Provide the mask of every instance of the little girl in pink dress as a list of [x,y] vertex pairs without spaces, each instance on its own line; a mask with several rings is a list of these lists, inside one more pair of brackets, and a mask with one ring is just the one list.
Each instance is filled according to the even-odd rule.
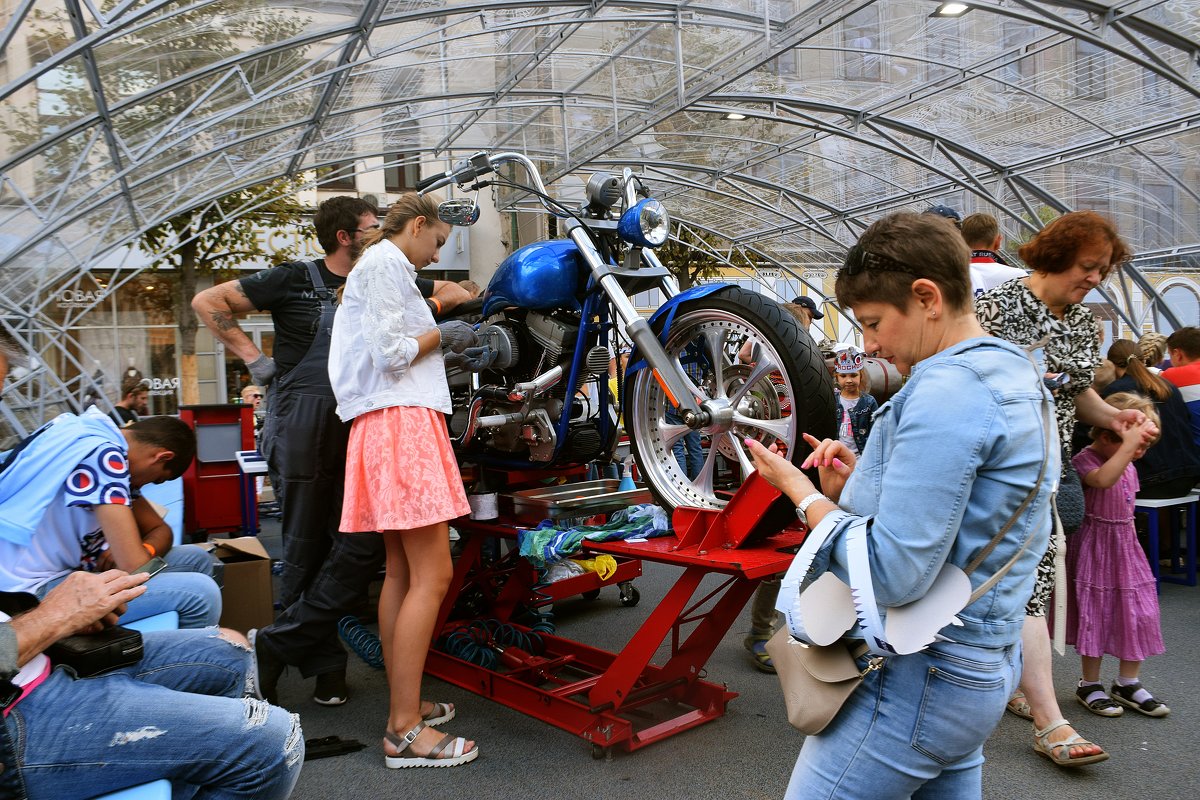
[[[1134,506],[1139,483],[1133,462],[1146,451],[1140,440],[1146,427],[1159,424],[1152,402],[1132,393],[1119,393],[1106,398],[1116,408],[1135,408],[1146,414],[1147,421],[1120,434],[1099,427],[1092,430],[1093,443],[1072,459],[1085,489],[1085,519],[1077,533],[1068,538],[1068,571],[1073,577],[1075,603],[1068,609],[1067,642],[1074,644],[1081,657],[1083,675],[1076,692],[1079,703],[1100,716],[1120,716],[1127,707],[1151,717],[1167,716],[1169,708],[1144,689],[1138,679],[1141,664],[1147,657],[1165,652],[1161,631],[1156,582],[1134,531]],[[1113,655],[1120,660],[1118,677],[1107,694],[1099,678],[1103,655]]]

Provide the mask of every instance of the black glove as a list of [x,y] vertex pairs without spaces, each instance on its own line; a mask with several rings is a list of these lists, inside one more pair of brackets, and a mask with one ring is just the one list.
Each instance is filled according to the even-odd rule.
[[456,353],[461,353],[468,348],[478,344],[478,338],[471,325],[461,320],[452,320],[438,324],[441,340],[441,350]]
[[495,362],[497,353],[486,346],[466,348],[462,353],[447,353],[444,358],[446,367],[456,367],[466,371],[477,372],[487,369]]
[[251,378],[254,384],[265,388],[269,385],[276,373],[276,364],[273,358],[264,354],[260,354],[258,358],[253,361],[246,364]]

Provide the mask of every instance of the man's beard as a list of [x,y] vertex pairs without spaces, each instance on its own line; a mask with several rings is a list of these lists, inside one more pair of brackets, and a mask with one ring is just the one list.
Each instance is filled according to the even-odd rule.
[[349,244],[347,248],[351,263],[356,262],[364,249],[362,244],[356,236],[355,239]]

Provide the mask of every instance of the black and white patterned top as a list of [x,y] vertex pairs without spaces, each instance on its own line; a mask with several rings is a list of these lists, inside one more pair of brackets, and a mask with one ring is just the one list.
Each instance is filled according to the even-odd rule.
[[1075,398],[1091,386],[1095,371],[1100,362],[1100,325],[1090,310],[1082,304],[1069,304],[1061,321],[1026,285],[1026,279],[1018,278],[1006,282],[980,295],[976,300],[976,313],[983,328],[991,334],[1020,346],[1028,346],[1044,339],[1048,340],[1044,350],[1047,373],[1066,373],[1070,378],[1069,382],[1054,391],[1056,420],[1062,449],[1064,467],[1071,465],[1069,449],[1075,424]]

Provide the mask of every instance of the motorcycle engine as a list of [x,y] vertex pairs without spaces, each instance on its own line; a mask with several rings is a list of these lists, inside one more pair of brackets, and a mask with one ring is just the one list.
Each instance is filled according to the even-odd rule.
[[[473,432],[472,445],[547,463],[554,458],[557,442],[557,426],[563,413],[570,413],[572,420],[560,458],[572,461],[589,460],[597,455],[602,446],[594,420],[584,419],[575,396],[578,387],[568,386],[567,376],[579,333],[579,318],[571,313],[506,312],[490,317],[478,331],[479,338],[497,355],[494,362],[482,375],[488,381],[473,394],[476,407],[468,410],[468,387],[464,385],[455,401],[456,414],[450,426],[457,436],[474,418],[484,422]],[[586,372],[593,375],[607,374],[608,353],[605,348],[594,348],[587,355]],[[528,390],[530,384],[539,385],[535,391]],[[556,368],[561,368],[561,375],[554,377]]]

